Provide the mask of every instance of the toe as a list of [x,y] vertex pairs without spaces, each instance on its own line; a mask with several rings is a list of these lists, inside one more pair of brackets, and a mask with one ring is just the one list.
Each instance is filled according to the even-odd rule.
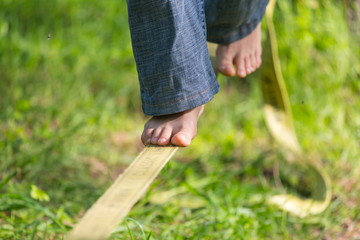
[[253,69],[251,65],[251,61],[249,57],[245,57],[245,60],[244,58],[246,73],[247,75],[253,72]]
[[148,128],[150,129],[144,129],[144,130],[141,137],[142,143],[145,145],[149,144],[152,136],[152,134],[154,131],[154,129],[152,128]]
[[260,52],[256,51],[255,54],[255,58],[256,66],[258,69],[261,65],[262,63],[261,54],[261,50]]
[[190,145],[192,138],[188,131],[185,129],[184,129],[175,134],[171,139],[171,143],[178,146],[185,147]]
[[243,58],[239,56],[236,59],[236,61],[237,75],[242,78],[246,77],[246,73],[245,66],[244,58]]
[[257,65],[255,55],[252,55],[250,56],[251,66],[253,70],[252,72],[253,72],[257,69]]
[[218,67],[218,71],[225,75],[230,77],[234,76],[235,72],[234,67],[231,65],[222,65]]
[[172,128],[168,127],[165,127],[159,137],[157,144],[160,145],[165,145],[169,144],[172,131]]
[[155,144],[155,145],[157,144],[161,133],[163,129],[160,127],[159,127],[155,129],[152,135],[151,140],[151,144]]
[[235,74],[235,70],[233,64],[233,55],[226,51],[226,50],[224,46],[220,46],[217,48],[216,55],[217,69],[223,74],[227,76],[234,76]]

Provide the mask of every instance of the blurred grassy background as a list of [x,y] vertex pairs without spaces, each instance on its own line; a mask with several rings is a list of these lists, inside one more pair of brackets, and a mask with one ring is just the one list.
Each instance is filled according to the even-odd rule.
[[[274,145],[264,124],[257,73],[243,80],[220,77],[221,91],[208,106],[200,123],[199,132],[191,147],[181,150],[166,167],[147,194],[134,208],[127,219],[118,226],[111,239],[142,239],[150,234],[152,239],[354,239],[360,236],[360,194],[359,140],[360,136],[360,53],[359,38],[355,30],[360,24],[349,20],[344,3],[336,0],[303,0],[299,1],[278,1],[275,20],[284,75],[291,99],[296,129],[302,145],[309,156],[319,158],[333,180],[334,196],[331,205],[324,214],[305,219],[296,218],[265,204],[266,197],[283,190],[274,180],[273,167],[280,153]],[[131,48],[125,1],[46,0],[0,0],[0,239],[60,239],[135,157],[142,147],[139,139],[146,117],[142,115],[136,71]],[[149,202],[156,193],[180,187],[184,189],[179,197],[160,205]],[[202,202],[202,207],[193,207],[198,202]]]

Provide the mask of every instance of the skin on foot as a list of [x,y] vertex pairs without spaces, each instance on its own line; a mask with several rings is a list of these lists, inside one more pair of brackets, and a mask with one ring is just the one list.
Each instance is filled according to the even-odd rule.
[[190,145],[192,139],[196,136],[197,130],[197,123],[199,118],[203,111],[204,106],[200,106],[180,113],[162,116],[155,116],[150,119],[145,125],[144,130],[141,137],[142,142],[146,145],[150,144],[159,145],[165,145],[172,144],[178,146],[185,147]]
[[219,44],[216,51],[216,58],[218,71],[227,76],[236,76],[243,78],[253,72],[260,67],[261,63],[261,56],[262,52],[261,43],[261,27],[259,23],[253,32],[244,38],[232,43],[223,45]]

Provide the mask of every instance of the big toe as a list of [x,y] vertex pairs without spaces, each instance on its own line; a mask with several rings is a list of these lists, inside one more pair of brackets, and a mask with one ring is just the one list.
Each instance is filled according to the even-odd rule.
[[227,76],[231,76],[230,77],[235,75],[235,70],[232,64],[222,63],[224,64],[219,64],[217,68],[218,68],[218,71]]
[[188,133],[184,131],[180,131],[180,132],[176,134],[172,137],[171,142],[174,145],[184,147],[189,146],[191,142],[192,138]]
[[154,131],[154,129],[152,128],[148,129],[144,129],[144,130],[142,134],[141,139],[144,145],[150,144],[152,135]]
[[223,74],[227,76],[234,76],[235,74],[235,69],[233,65],[233,56],[228,52],[226,50],[224,46],[219,46],[216,53],[216,57],[217,69]]

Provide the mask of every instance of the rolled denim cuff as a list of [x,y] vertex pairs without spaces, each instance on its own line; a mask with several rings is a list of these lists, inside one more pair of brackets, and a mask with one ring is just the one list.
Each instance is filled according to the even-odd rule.
[[255,19],[257,20],[252,20],[251,22],[241,25],[240,27],[229,32],[221,36],[219,36],[208,34],[212,36],[207,38],[207,41],[218,44],[229,44],[233,42],[235,42],[249,35],[257,26],[261,21],[261,19]]
[[209,28],[207,32],[207,41],[219,44],[228,44],[239,40],[247,36],[254,31],[254,30],[258,25],[261,21],[265,14],[266,7],[268,3],[268,1],[264,1],[261,5],[253,15],[246,23],[242,24],[238,27],[233,29],[226,29],[224,26],[221,30],[219,29],[213,29]]
[[[182,112],[187,110],[192,109],[205,104],[212,100],[214,96],[219,90],[219,85],[214,74],[212,69],[209,69],[209,74],[203,75],[203,79],[197,78],[195,82],[198,83],[189,85],[186,89],[173,89],[159,92],[156,96],[152,96],[146,97],[146,94],[142,94],[142,109],[146,115],[155,116],[167,115]],[[190,82],[193,82],[192,78],[187,80]]]

